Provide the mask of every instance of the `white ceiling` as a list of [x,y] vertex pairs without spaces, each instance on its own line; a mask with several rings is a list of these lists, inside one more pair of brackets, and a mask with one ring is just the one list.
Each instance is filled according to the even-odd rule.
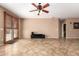
[[[37,14],[38,12],[37,11],[33,12],[29,12],[30,10],[37,9],[35,7],[30,4],[32,3],[0,3],[0,5],[4,7],[13,12],[22,18],[46,18],[57,17],[62,18],[75,17],[79,18],[79,3],[48,3],[51,5],[45,9],[50,11],[49,12],[48,14],[47,14],[43,12],[38,16]],[[44,4],[46,3],[41,3]],[[36,4],[37,4],[37,3],[36,2]]]

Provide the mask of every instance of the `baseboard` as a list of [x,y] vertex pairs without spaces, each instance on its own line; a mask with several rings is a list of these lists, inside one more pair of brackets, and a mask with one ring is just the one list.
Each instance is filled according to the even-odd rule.
[[79,39],[79,38],[65,38],[68,39]]
[[20,38],[23,39],[61,39],[59,38]]
[[79,37],[66,37],[66,39],[79,39]]

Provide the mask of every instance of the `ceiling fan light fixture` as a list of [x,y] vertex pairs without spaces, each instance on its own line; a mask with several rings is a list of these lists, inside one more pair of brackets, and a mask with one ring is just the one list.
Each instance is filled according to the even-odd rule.
[[47,13],[49,13],[49,11],[43,9],[49,6],[49,4],[47,2],[46,4],[42,6],[41,3],[37,3],[39,4],[37,5],[34,3],[31,4],[38,9],[34,10],[29,11],[31,12],[38,11],[38,12],[37,16],[38,14],[39,16],[41,11]]

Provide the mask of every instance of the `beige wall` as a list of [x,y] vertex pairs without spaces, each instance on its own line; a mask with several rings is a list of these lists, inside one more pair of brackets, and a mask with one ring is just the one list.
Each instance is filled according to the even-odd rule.
[[44,34],[46,35],[46,38],[59,38],[59,22],[58,18],[47,18],[49,19],[45,18],[31,18],[23,20],[23,38],[30,38],[31,32],[34,32]]
[[4,34],[4,24],[3,26],[4,22],[3,18],[4,19],[3,11],[0,7],[0,45],[4,44],[3,43],[3,38],[4,40],[3,34],[4,36],[3,32]]
[[79,22],[79,18],[68,18],[70,19],[66,19],[66,38],[79,38],[79,29],[74,29],[73,26],[74,21],[75,22]]

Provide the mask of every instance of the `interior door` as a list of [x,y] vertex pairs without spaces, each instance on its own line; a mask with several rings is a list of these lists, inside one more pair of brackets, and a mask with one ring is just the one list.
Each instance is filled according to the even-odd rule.
[[64,24],[63,27],[64,38],[66,38],[66,24]]
[[6,29],[6,41],[8,41],[13,40],[13,33],[12,29]]

